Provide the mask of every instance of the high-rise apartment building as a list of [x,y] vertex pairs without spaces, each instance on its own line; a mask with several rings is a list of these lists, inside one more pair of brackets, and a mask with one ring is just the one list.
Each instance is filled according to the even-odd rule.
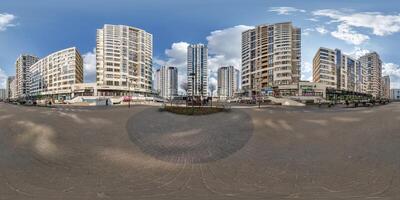
[[365,91],[364,79],[365,75],[365,71],[363,67],[360,62],[356,59],[352,57],[342,53],[342,51],[338,49],[333,50],[328,48],[321,47],[317,52],[313,60],[313,82],[321,83],[326,85],[328,87],[340,90],[352,91],[361,93]]
[[30,78],[30,95],[35,96],[39,95],[50,96],[56,99],[71,99],[71,91],[72,85],[79,83],[83,83],[83,61],[81,55],[75,47],[71,48],[65,49],[51,54],[41,59],[34,64],[29,68]]
[[29,87],[30,89],[29,83],[30,77],[29,70],[30,66],[37,62],[39,58],[35,56],[24,54],[19,56],[15,63],[16,69],[17,89],[17,97],[19,98],[23,98],[29,95]]
[[381,88],[382,93],[381,97],[384,98],[389,99],[390,97],[390,77],[388,76],[384,76],[382,77],[382,81],[381,85],[382,89]]
[[242,33],[242,89],[249,95],[253,95],[264,89],[284,85],[296,84],[300,81],[301,58],[301,29],[293,26],[291,22],[287,22],[283,23],[280,23],[268,25],[260,25],[252,29],[246,31]]
[[14,76],[10,76],[7,78],[6,85],[6,95],[8,99],[15,99],[17,95],[16,81],[16,77]]
[[218,87],[217,91],[218,97],[223,98],[229,98],[234,96],[239,90],[239,88],[240,72],[232,66],[227,66],[225,67],[220,67],[218,70]]
[[365,92],[364,89],[364,70],[361,64],[357,59],[353,58],[349,55],[343,54],[341,50],[335,49],[336,54],[337,84],[337,89],[357,92],[361,92],[359,93]]
[[391,89],[390,92],[390,99],[393,100],[400,101],[400,89]]
[[156,70],[155,74],[154,85],[154,90],[159,93],[160,96],[166,98],[171,98],[178,95],[178,69],[175,67],[162,66],[161,68]]
[[366,86],[365,89],[367,94],[370,94],[377,98],[381,97],[382,69],[382,62],[379,55],[375,52],[371,53],[369,53],[359,58],[360,61],[365,70],[365,81]]
[[15,76],[10,83],[10,99],[16,99],[18,98],[17,94],[18,96],[17,91],[17,80]]
[[313,82],[325,84],[328,87],[336,89],[337,87],[337,79],[336,58],[336,52],[333,50],[327,48],[323,48],[321,47],[318,51],[314,57],[313,62]]
[[208,64],[207,66],[208,58],[208,49],[206,45],[200,44],[193,44],[188,46],[187,57],[187,66],[188,96],[207,96],[208,92]]
[[5,100],[7,97],[6,93],[6,89],[0,89],[0,100]]
[[103,28],[97,30],[96,53],[96,81],[98,86],[103,89],[99,90],[99,95],[104,96],[121,96],[134,93],[150,93],[152,90],[152,65],[153,43],[152,34],[138,28],[122,25],[110,25],[106,24]]

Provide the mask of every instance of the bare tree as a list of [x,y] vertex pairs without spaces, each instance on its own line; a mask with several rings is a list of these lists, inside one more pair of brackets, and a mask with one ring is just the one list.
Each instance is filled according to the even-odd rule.
[[211,97],[212,97],[214,92],[216,89],[216,85],[212,83],[209,84],[209,89],[211,93]]
[[186,108],[188,105],[188,82],[187,81],[183,81],[180,85],[181,89],[185,91],[186,99],[185,103],[186,101]]
[[183,81],[180,85],[181,89],[185,91],[185,92],[187,96],[188,90],[188,82],[187,81]]
[[213,94],[216,89],[216,85],[214,83],[210,83],[209,85],[209,89],[211,93],[211,108],[212,106],[212,100]]

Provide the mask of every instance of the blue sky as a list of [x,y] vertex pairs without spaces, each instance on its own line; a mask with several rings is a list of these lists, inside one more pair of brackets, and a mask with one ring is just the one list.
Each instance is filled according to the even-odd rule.
[[204,43],[209,45],[210,54],[209,61],[211,78],[209,82],[215,82],[216,69],[222,65],[233,65],[240,69],[240,33],[245,30],[256,25],[287,21],[292,21],[294,25],[302,28],[302,77],[306,80],[310,79],[312,58],[319,47],[340,48],[345,52],[357,56],[372,51],[378,51],[384,63],[384,74],[392,77],[392,87],[400,88],[400,75],[398,46],[400,39],[400,2],[392,0],[381,2],[369,0],[339,1],[288,1],[250,0],[246,1],[238,0],[203,0],[199,1],[179,0],[116,0],[112,1],[98,0],[57,0],[2,0],[0,4],[0,87],[4,87],[4,81],[6,76],[15,74],[14,62],[20,53],[28,53],[43,57],[55,51],[74,46],[78,48],[85,59],[85,81],[90,82],[94,77],[95,62],[93,50],[96,42],[96,29],[101,27],[105,24],[121,24],[133,26],[143,29],[153,34],[154,44],[154,58],[155,68],[160,65],[165,64],[177,66],[179,70],[180,80],[184,80],[186,54],[185,50],[188,43]]

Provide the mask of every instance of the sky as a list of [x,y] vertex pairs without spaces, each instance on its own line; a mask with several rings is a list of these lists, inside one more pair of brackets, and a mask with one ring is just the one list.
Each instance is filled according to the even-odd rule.
[[180,83],[186,79],[186,51],[188,44],[195,43],[207,44],[209,49],[209,65],[210,83],[216,83],[217,69],[222,66],[232,65],[239,69],[241,68],[241,32],[261,24],[270,24],[280,22],[292,21],[294,25],[302,29],[302,80],[311,80],[312,72],[312,60],[319,47],[338,48],[350,55],[357,57],[375,51],[380,54],[383,63],[383,74],[391,77],[391,88],[400,88],[400,64],[398,47],[400,39],[400,1],[390,0],[385,1],[367,0],[346,0],[324,1],[304,0],[300,1],[288,0],[136,0],[34,0],[1,0],[0,7],[0,88],[4,88],[6,77],[15,74],[15,61],[20,54],[25,53],[43,57],[57,51],[73,46],[77,47],[84,58],[84,70],[85,82],[92,82],[95,78],[95,61],[96,29],[102,28],[104,24],[120,24],[132,26],[145,30],[153,35],[153,54],[154,70],[163,64],[178,67]]

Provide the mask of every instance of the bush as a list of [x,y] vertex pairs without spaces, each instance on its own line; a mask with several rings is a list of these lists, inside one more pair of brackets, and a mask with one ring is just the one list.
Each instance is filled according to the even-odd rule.
[[164,108],[160,108],[160,111],[166,111],[177,114],[186,115],[204,115],[216,113],[221,112],[225,110],[224,108],[210,107],[188,107],[170,106],[165,106]]

